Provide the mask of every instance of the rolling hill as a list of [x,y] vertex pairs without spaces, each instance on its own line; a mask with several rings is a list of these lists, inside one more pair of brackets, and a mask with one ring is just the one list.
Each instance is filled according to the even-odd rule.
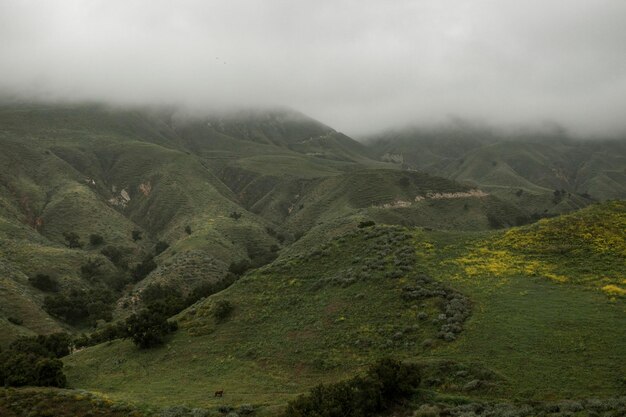
[[[593,206],[568,217],[545,220],[536,225],[490,232],[428,231],[397,226],[375,226],[359,228],[355,222],[343,233],[298,250],[292,248],[272,264],[246,275],[230,288],[195,304],[176,317],[182,327],[163,348],[145,352],[138,351],[129,341],[116,341],[83,350],[65,358],[70,383],[125,400],[162,404],[177,403],[212,408],[225,402],[207,395],[214,387],[228,391],[228,405],[252,404],[269,413],[289,399],[320,382],[327,382],[351,375],[376,358],[389,355],[436,368],[443,361],[456,361],[458,374],[433,377],[432,388],[441,393],[496,399],[515,397],[549,400],[623,394],[623,348],[626,344],[623,333],[614,330],[626,327],[626,296],[605,290],[605,280],[590,281],[589,271],[601,265],[616,287],[624,288],[624,215],[626,208],[622,202]],[[229,301],[234,307],[232,315],[222,322],[212,314],[220,301]],[[545,251],[545,245],[566,239],[587,243]],[[554,276],[554,270],[563,262],[565,280]],[[483,381],[479,390],[463,388],[476,379]],[[595,230],[595,240],[587,240],[587,231],[576,226],[584,226]],[[583,360],[587,370],[583,379],[578,369]]]
[[537,213],[557,214],[584,207],[592,199],[600,201],[626,198],[626,161],[624,157],[626,143],[622,140],[586,140],[569,138],[561,132],[547,133],[501,133],[488,128],[459,123],[448,127],[430,130],[414,128],[387,132],[367,138],[367,142],[383,160],[392,161],[398,164],[479,187],[525,210]]
[[[443,131],[408,130],[381,135],[364,145],[315,120],[289,109],[199,115],[166,108],[115,108],[94,104],[12,104],[0,107],[0,347],[22,336],[66,331],[74,335],[93,331],[140,310],[153,284],[187,295],[204,285],[220,283],[227,288],[196,302],[173,317],[180,326],[163,347],[141,351],[128,340],[114,340],[79,350],[63,359],[70,388],[84,389],[134,404],[149,415],[154,408],[182,405],[218,412],[220,406],[252,408],[260,415],[276,415],[289,400],[317,385],[352,377],[378,359],[390,356],[417,364],[424,376],[422,394],[446,401],[554,400],[624,395],[624,334],[615,330],[626,328],[626,209],[625,144],[618,141],[575,141],[556,135],[511,138],[467,125]],[[47,394],[65,410],[74,391],[49,393],[37,390],[5,394],[16,407]],[[233,308],[229,317],[221,317],[216,311],[226,304]],[[224,399],[210,396],[218,388],[226,392]],[[101,413],[118,414],[104,402]],[[83,397],[74,406],[85,409]]]

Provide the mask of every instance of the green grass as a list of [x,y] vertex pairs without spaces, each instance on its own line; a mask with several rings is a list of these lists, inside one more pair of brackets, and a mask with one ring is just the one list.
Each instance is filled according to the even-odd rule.
[[[626,335],[618,330],[626,327],[626,306],[623,299],[612,300],[599,290],[571,282],[558,283],[548,277],[517,272],[466,274],[463,260],[486,242],[498,242],[507,232],[450,232],[378,227],[373,230],[398,230],[369,240],[367,229],[355,234],[347,224],[341,234],[316,246],[311,242],[292,246],[276,263],[246,276],[225,291],[196,304],[178,317],[181,328],[164,348],[141,353],[128,342],[119,341],[86,349],[65,359],[70,383],[126,400],[158,404],[184,403],[206,407],[222,404],[254,403],[268,413],[317,383],[348,377],[385,354],[420,363],[438,360],[454,360],[464,364],[475,364],[495,373],[492,391],[465,393],[460,382],[450,382],[434,388],[439,392],[486,399],[518,398],[540,400],[624,395]],[[411,283],[414,275],[427,273],[471,298],[473,312],[458,340],[448,343],[436,338],[438,326],[431,322],[442,306],[436,298],[415,302],[402,300],[402,287]],[[412,269],[397,279],[387,277],[400,253],[410,247]],[[236,306],[232,317],[219,324],[212,316],[213,308],[217,300],[228,300]],[[589,208],[577,215],[590,220],[601,213],[611,213],[611,204]],[[223,400],[210,397],[211,390],[224,388],[228,395]],[[570,264],[572,274],[577,266],[583,272],[586,259]],[[429,319],[422,322],[416,318],[419,311],[427,312]],[[421,345],[427,338],[435,341],[432,349]],[[522,234],[534,226],[511,230]],[[558,226],[559,218],[546,223]]]

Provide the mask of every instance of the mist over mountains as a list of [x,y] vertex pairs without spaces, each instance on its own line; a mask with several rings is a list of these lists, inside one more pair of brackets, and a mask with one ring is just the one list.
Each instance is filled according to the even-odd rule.
[[625,132],[621,113],[626,104],[626,59],[622,52],[624,3],[618,0],[572,2],[564,0],[519,2],[513,1],[401,1],[390,4],[378,2],[325,1],[308,4],[279,1],[209,2],[186,0],[173,7],[169,2],[133,0],[125,3],[60,1],[40,3],[9,0],[0,4],[0,92],[30,99],[106,101],[114,104],[181,105],[205,113],[222,108],[289,106],[321,120],[353,137],[403,125],[440,123],[452,116],[503,126],[540,126],[547,122],[557,124],[574,133],[585,135],[616,135]]

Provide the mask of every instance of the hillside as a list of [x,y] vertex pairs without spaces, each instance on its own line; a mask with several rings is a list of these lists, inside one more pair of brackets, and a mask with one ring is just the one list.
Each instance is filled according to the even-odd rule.
[[[424,376],[421,390],[434,400],[500,401],[518,398],[539,401],[624,395],[624,335],[615,329],[626,328],[626,208],[623,199],[625,150],[622,142],[580,142],[554,137],[503,139],[489,130],[466,127],[444,132],[404,131],[364,145],[305,115],[286,109],[203,115],[186,114],[178,109],[115,108],[99,105],[11,105],[0,106],[0,346],[4,348],[20,336],[67,331],[74,336],[105,329],[147,306],[149,297],[186,296],[210,289],[175,310],[179,328],[162,347],[141,351],[129,340],[117,339],[79,350],[63,359],[70,388],[89,390],[137,405],[142,411],[169,406],[203,407],[215,414],[222,405],[274,416],[287,402],[321,382],[330,383],[354,376],[380,358],[393,357],[417,364]],[[90,408],[83,397],[72,406],[64,391],[1,392],[17,408],[48,395],[62,410]],[[99,413],[118,415],[105,403]],[[225,398],[210,395],[221,388]],[[589,370],[580,377],[580,363]]]
[[[291,110],[249,111],[225,115],[193,116],[167,109],[124,109],[95,105],[6,105],[0,108],[0,144],[4,152],[0,156],[0,214],[2,222],[3,265],[12,272],[3,278],[7,287],[3,313],[4,343],[21,333],[55,331],[77,323],[59,323],[59,316],[51,317],[41,309],[46,297],[52,296],[29,286],[28,279],[41,273],[60,281],[60,295],[67,295],[73,291],[113,291],[103,303],[114,303],[113,317],[123,317],[142,304],[136,296],[151,283],[174,284],[185,293],[202,284],[222,280],[231,264],[245,259],[257,264],[273,258],[276,251],[320,224],[327,231],[339,222],[370,218],[383,223],[479,229],[517,224],[526,214],[492,196],[474,195],[471,188],[436,177],[391,169],[394,165],[370,159],[373,151],[329,127]],[[155,254],[156,268],[138,282],[131,276],[136,265]],[[83,247],[68,251],[64,233],[76,233]],[[98,263],[97,277],[85,278],[80,269],[90,262]],[[165,241],[167,249],[162,253],[154,254],[156,243]],[[102,237],[99,244],[88,243],[91,236]]]
[[592,199],[599,200],[626,198],[626,142],[618,140],[582,140],[570,139],[562,133],[498,133],[492,129],[460,123],[449,127],[429,130],[415,128],[387,132],[367,138],[367,142],[380,158],[411,168],[476,186],[489,191],[500,198],[528,211],[556,214],[583,207]]
[[[129,341],[117,341],[83,350],[65,359],[70,383],[119,398],[161,404],[176,402],[214,408],[223,400],[207,397],[207,391],[219,387],[228,392],[228,405],[255,404],[269,412],[320,381],[332,381],[352,374],[378,357],[390,355],[437,368],[439,361],[458,361],[458,376],[438,375],[429,383],[439,392],[479,398],[520,397],[547,400],[623,394],[625,334],[614,330],[626,326],[626,297],[607,292],[588,280],[589,265],[604,265],[606,274],[621,279],[626,272],[624,258],[623,202],[593,206],[568,217],[545,220],[536,225],[491,232],[430,231],[392,226],[361,228],[346,224],[344,233],[286,253],[272,264],[245,276],[230,288],[191,307],[177,317],[182,327],[163,348],[141,353]],[[538,260],[530,254],[543,252],[550,239],[567,240],[587,239],[587,232],[578,226],[593,228],[598,242],[620,243],[611,250],[593,240],[581,246],[564,247]],[[212,313],[220,301],[228,301],[235,307],[231,316],[220,322]],[[551,274],[562,259],[566,261],[567,280],[554,278]],[[473,379],[483,380],[476,392],[463,388]],[[509,240],[509,251],[484,249]],[[582,360],[588,369],[583,379],[578,369]],[[573,222],[577,227],[562,227]]]

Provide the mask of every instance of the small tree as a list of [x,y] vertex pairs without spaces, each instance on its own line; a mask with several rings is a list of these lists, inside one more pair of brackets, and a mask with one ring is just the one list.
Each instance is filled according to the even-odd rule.
[[184,230],[185,230],[185,232],[189,235],[193,234],[192,233],[192,230],[190,226],[188,225],[187,225]]
[[146,349],[162,345],[167,335],[177,329],[178,327],[176,322],[168,322],[164,315],[148,310],[143,310],[138,314],[134,314],[126,320],[126,325],[127,337],[130,337],[137,346],[142,349]]
[[235,220],[237,220],[242,217],[242,213],[236,211],[232,211],[229,216]]
[[66,241],[69,248],[82,248],[83,244],[80,242],[80,238],[78,234],[74,232],[63,232],[63,236]]

